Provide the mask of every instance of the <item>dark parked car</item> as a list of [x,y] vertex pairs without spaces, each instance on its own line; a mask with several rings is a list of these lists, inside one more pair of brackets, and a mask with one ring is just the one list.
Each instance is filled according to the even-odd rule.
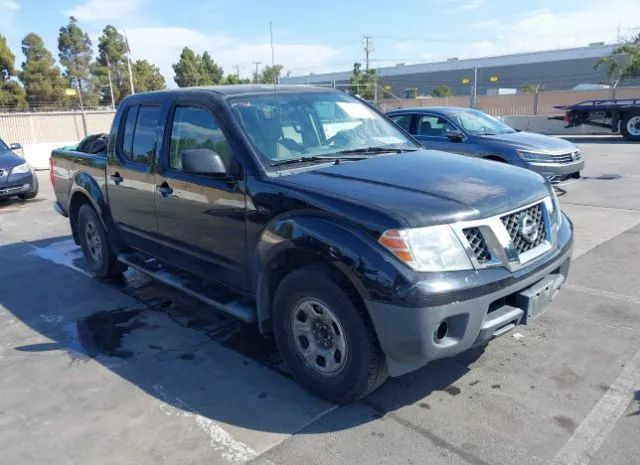
[[57,149],[51,157],[57,211],[69,217],[73,237],[82,248],[90,268],[98,276],[114,275],[129,265],[247,322],[255,322],[263,334],[274,336],[283,357],[296,378],[309,389],[335,402],[348,402],[368,394],[387,378],[412,371],[435,359],[451,356],[474,346],[481,345],[540,314],[557,293],[568,273],[573,238],[572,224],[562,213],[551,185],[542,177],[529,171],[421,148],[382,114],[346,93],[320,88],[289,86],[225,86],[164,91],[128,96],[120,103],[112,128],[106,156]]
[[391,111],[387,113],[396,123],[413,136],[423,145],[428,148],[498,161],[533,170],[548,178],[553,184],[578,179],[584,166],[584,161],[578,147],[564,139],[533,133],[517,131],[501,121],[483,112],[473,109],[454,107],[419,107]]
[[38,192],[38,180],[31,167],[27,161],[12,151],[21,149],[20,144],[12,144],[8,146],[0,139],[0,199],[16,196],[22,199],[31,199],[36,197]]

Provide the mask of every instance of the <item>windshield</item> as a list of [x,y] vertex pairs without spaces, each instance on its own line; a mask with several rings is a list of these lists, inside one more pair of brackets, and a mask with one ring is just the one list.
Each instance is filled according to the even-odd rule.
[[300,91],[302,92],[237,97],[230,99],[230,103],[244,130],[248,135],[255,148],[268,164],[273,166],[285,164],[289,161],[294,162],[322,161],[326,157],[339,156],[346,153],[360,153],[373,156],[382,153],[387,149],[391,151],[414,150],[418,148],[416,144],[407,138],[391,123],[358,100],[346,94],[331,91],[325,92]]
[[451,117],[455,123],[464,129],[465,131],[474,135],[488,135],[514,133],[515,130],[501,121],[483,112],[475,110],[470,110],[466,111],[461,111],[453,114]]

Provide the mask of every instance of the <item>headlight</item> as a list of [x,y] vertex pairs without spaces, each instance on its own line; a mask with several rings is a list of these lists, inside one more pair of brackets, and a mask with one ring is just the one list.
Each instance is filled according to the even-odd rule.
[[385,231],[379,239],[379,243],[388,249],[399,259],[416,271],[448,271],[473,269],[472,264],[463,246],[449,225],[436,226],[410,229]]
[[553,159],[551,155],[543,153],[531,152],[526,151],[517,149],[517,152],[521,159],[525,161],[542,162],[553,162]]
[[562,213],[560,207],[559,201],[556,193],[554,187],[550,185],[549,188],[550,192],[551,204],[549,207],[549,213],[552,224],[552,226],[555,230],[559,230],[562,220]]
[[31,171],[31,167],[28,163],[24,163],[15,167],[11,170],[11,176],[19,174],[23,174],[27,173]]

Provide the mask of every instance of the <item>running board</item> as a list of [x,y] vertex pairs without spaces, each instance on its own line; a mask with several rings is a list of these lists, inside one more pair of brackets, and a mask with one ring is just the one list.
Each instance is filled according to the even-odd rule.
[[221,290],[217,295],[214,290],[215,284],[207,287],[197,282],[192,281],[177,274],[167,270],[160,262],[153,258],[145,259],[138,255],[134,254],[119,254],[117,258],[120,262],[125,264],[137,270],[166,285],[176,289],[237,318],[246,322],[253,323],[257,322],[255,307],[227,291],[225,292]]

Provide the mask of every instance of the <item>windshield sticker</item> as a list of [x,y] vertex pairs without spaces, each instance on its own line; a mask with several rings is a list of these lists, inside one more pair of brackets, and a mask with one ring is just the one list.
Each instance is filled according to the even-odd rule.
[[374,119],[375,117],[374,113],[365,106],[359,103],[351,102],[335,102],[348,116],[352,118],[365,119]]

